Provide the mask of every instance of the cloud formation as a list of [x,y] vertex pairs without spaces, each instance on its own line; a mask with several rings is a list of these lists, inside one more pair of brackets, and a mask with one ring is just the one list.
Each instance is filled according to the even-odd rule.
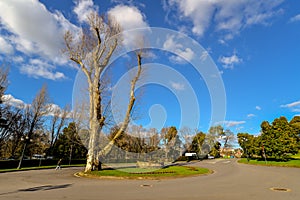
[[296,101],[288,104],[282,105],[281,106],[281,107],[286,108],[290,108],[298,106],[300,106],[300,101]]
[[137,30],[134,34],[132,31],[129,35],[126,31],[134,29],[143,28],[148,28],[149,26],[146,21],[146,17],[145,16],[137,7],[133,6],[121,5],[117,5],[108,11],[108,16],[112,18],[118,22],[124,32],[123,35],[124,40],[123,41],[124,45],[134,46],[138,46],[139,49],[141,47],[138,45],[143,45],[143,33],[139,33]]
[[0,53],[6,54],[10,54],[9,55],[13,53],[14,51],[14,49],[12,45],[3,37],[2,38],[0,34]]
[[[62,13],[56,10],[51,13],[40,1],[26,0],[1,0],[0,5],[0,26],[2,30],[0,33],[0,52],[6,56],[10,56],[11,61],[18,63],[21,72],[28,75],[36,78],[40,77],[55,80],[66,77],[62,72],[56,72],[56,65],[61,65],[66,64],[67,60],[62,54],[61,50],[64,48],[64,41],[63,36],[66,30],[70,30],[74,32],[78,31],[79,29],[65,18]],[[40,60],[40,63],[36,63],[36,60]],[[34,57],[38,59],[30,59]],[[25,64],[26,63],[29,59],[29,63]]]
[[183,83],[175,82],[171,81],[170,83],[172,88],[178,91],[181,91],[185,89],[185,85]]
[[231,55],[233,56],[227,56],[229,57],[223,56],[219,58],[219,62],[221,62],[224,69],[232,69],[235,67],[233,66],[242,62],[242,59],[240,58],[235,54]]
[[221,121],[223,122],[219,122],[216,124],[221,124],[222,126],[222,124],[226,127],[232,127],[237,126],[243,124],[247,123],[245,122],[247,121]]
[[24,107],[26,104],[21,100],[14,97],[10,94],[7,94],[2,96],[2,100],[4,104],[18,108],[24,108]]
[[93,12],[98,12],[98,6],[95,6],[93,1],[91,0],[76,0],[75,3],[76,5],[73,10],[74,12],[77,16],[79,22],[83,23],[88,21],[88,15]]
[[186,61],[184,60],[190,61],[192,60],[195,54],[192,49],[188,47],[184,47],[183,44],[180,43],[175,40],[177,40],[174,35],[168,35],[166,40],[163,45],[163,48],[166,50],[177,53],[174,55],[170,56],[170,60],[176,63],[183,63]]
[[300,112],[300,99],[299,101],[291,102],[293,103],[286,104],[279,106],[282,108],[288,108],[292,110],[292,112]]
[[63,62],[60,51],[63,47],[63,35],[66,28],[76,28],[58,11],[53,13],[49,12],[45,6],[38,1],[25,0],[21,1],[15,0],[2,0],[0,3],[0,22],[2,27],[10,34],[7,36],[5,42],[26,55],[38,55],[46,59],[50,59],[55,62]]
[[37,78],[44,77],[42,78],[53,80],[64,79],[67,77],[61,72],[59,72],[55,71],[55,66],[52,65],[47,62],[37,59],[30,59],[28,63],[21,66],[20,68],[20,72],[27,75],[31,77]]
[[283,12],[277,7],[285,0],[259,0],[255,1],[249,0],[230,0],[232,1],[224,0],[213,1],[207,0],[200,1],[190,0],[166,0],[164,7],[170,14],[170,10],[175,10],[176,13],[179,13],[179,20],[189,20],[193,23],[192,32],[196,35],[203,36],[208,29],[212,27],[212,21],[216,26],[212,28],[218,31],[222,31],[226,33],[225,39],[229,39],[240,32],[243,29],[251,26],[257,24],[267,25],[267,24],[271,23],[272,18]]
[[292,22],[296,22],[300,21],[300,14],[297,15],[289,19],[291,20],[288,21]]
[[256,116],[257,115],[250,113],[252,114],[248,114],[247,116],[248,118],[252,118]]

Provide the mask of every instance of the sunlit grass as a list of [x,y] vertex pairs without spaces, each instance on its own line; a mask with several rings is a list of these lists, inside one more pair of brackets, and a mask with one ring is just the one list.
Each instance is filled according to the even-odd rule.
[[272,166],[285,167],[295,167],[300,168],[300,159],[295,159],[298,158],[293,156],[293,159],[290,160],[285,162],[284,161],[280,161],[268,160],[267,161],[259,159],[252,159],[248,162],[249,161],[245,158],[240,159],[238,162],[240,163],[256,165]]
[[100,177],[112,177],[127,178],[131,179],[142,178],[171,178],[182,177],[199,175],[203,174],[207,174],[211,172],[209,169],[196,167],[184,166],[170,166],[168,167],[155,170],[154,170],[135,168],[128,168],[120,170],[114,169],[105,169],[101,171],[94,171],[88,174],[86,174],[87,176]]

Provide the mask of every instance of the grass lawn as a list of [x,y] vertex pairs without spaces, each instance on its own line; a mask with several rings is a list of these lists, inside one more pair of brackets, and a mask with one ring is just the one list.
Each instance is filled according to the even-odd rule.
[[[240,163],[256,165],[272,166],[285,167],[295,167],[300,168],[300,159],[296,159],[298,158],[293,156],[293,159],[290,160],[286,162],[278,161],[269,161],[265,162],[264,160],[256,159],[252,159],[248,162],[246,158],[243,158],[238,161]],[[299,154],[298,155],[299,157]]]
[[114,169],[105,169],[101,171],[94,171],[90,173],[86,174],[85,173],[81,173],[78,175],[97,178],[109,178],[130,179],[152,179],[173,178],[177,178],[182,177],[193,176],[212,173],[209,169],[196,167],[186,166],[168,166],[170,167],[163,168],[153,171],[149,171],[149,169],[129,168],[120,170]]

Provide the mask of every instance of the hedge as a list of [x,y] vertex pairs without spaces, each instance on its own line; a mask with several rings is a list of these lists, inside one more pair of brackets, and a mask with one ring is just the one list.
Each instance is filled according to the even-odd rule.
[[[21,168],[30,167],[49,166],[52,166],[57,164],[58,160],[54,159],[33,159],[29,160],[24,160],[23,159]],[[0,160],[0,169],[10,169],[17,168],[19,163],[19,160]],[[86,162],[86,160],[82,159],[73,159],[70,164],[74,165],[75,164],[85,164]],[[67,165],[69,164],[69,160],[62,160],[62,165]]]

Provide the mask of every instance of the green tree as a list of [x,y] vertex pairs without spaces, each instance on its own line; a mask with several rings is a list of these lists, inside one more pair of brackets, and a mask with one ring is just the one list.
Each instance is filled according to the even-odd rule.
[[299,138],[298,138],[296,129],[291,125],[285,117],[281,117],[276,119],[270,125],[268,122],[264,121],[261,125],[262,132],[261,136],[260,145],[264,147],[264,149],[266,156],[275,158],[276,159],[286,160],[287,159],[289,154],[294,154],[298,153],[299,149]]
[[299,139],[300,141],[300,116],[295,116],[290,122],[290,124],[293,128],[295,130],[296,134],[298,137],[298,142],[300,142]]
[[58,139],[56,140],[54,144],[53,155],[58,158],[60,158],[69,159],[69,163],[70,162],[72,158],[80,159],[81,158],[86,158],[87,150],[82,143],[82,142],[78,134],[78,131],[75,123],[71,122],[68,126],[63,129],[63,133],[59,135]]
[[191,152],[195,152],[199,154],[203,153],[202,152],[202,146],[204,142],[206,136],[207,135],[202,132],[200,132],[198,133],[194,136],[191,144],[191,148],[190,150]]
[[210,152],[210,155],[214,156],[216,158],[220,157],[220,153],[221,143],[217,141],[216,141],[212,148]]
[[239,133],[237,134],[238,142],[240,146],[243,150],[243,157],[251,158],[253,155],[258,154],[260,150],[259,145],[260,137],[256,137],[247,133]]

